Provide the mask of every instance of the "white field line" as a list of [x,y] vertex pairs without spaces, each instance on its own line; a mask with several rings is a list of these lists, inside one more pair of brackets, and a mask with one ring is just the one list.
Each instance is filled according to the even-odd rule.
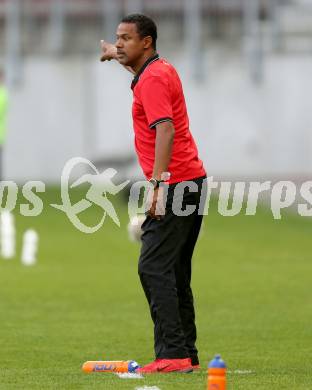
[[249,375],[255,373],[254,371],[250,370],[243,370],[238,369],[234,370],[227,370],[227,373],[230,374],[246,375]]
[[116,373],[117,376],[122,379],[143,379],[143,376],[141,374],[131,373]]
[[135,390],[161,390],[156,386],[151,386],[153,387],[147,386],[143,386],[145,387],[136,387]]

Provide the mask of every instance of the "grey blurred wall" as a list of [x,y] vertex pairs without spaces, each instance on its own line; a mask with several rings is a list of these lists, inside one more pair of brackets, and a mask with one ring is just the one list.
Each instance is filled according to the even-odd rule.
[[[227,177],[260,176],[268,175],[277,177],[309,175],[312,169],[312,119],[310,110],[312,83],[311,74],[312,58],[307,55],[272,54],[266,58],[264,83],[258,85],[251,82],[241,56],[220,54],[216,48],[205,54],[205,69],[207,73],[205,81],[198,83],[190,78],[189,62],[182,51],[175,53],[174,58],[168,58],[180,72],[188,105],[192,131],[197,141],[201,156],[210,175]],[[130,85],[132,76],[116,63],[99,64],[97,57],[57,59],[38,57],[29,57],[24,64],[22,83],[10,93],[9,130],[4,159],[5,179],[21,181],[41,179],[51,183],[59,182],[63,166],[70,157],[79,156],[95,159],[128,155],[133,152],[133,135],[131,113],[131,94]],[[129,173],[133,176],[140,176],[140,169],[135,164]]]

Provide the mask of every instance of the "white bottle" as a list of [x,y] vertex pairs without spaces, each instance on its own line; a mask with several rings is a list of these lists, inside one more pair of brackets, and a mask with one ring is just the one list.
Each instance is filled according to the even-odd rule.
[[14,258],[15,254],[15,241],[16,241],[15,237],[16,233],[15,231],[14,216],[11,212],[7,211],[3,211],[0,216],[0,227],[1,249],[1,256],[6,259]]
[[25,266],[30,266],[35,264],[37,260],[37,256],[38,244],[39,238],[37,233],[35,230],[29,229],[24,233],[23,238],[23,243],[21,260],[22,264],[27,265]]

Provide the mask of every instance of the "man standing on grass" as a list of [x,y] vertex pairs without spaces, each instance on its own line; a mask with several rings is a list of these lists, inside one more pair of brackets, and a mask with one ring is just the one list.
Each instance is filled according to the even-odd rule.
[[[117,29],[117,40],[115,45],[102,41],[102,61],[115,59],[135,75],[131,87],[133,91],[133,106],[132,110],[135,136],[135,146],[139,161],[146,178],[154,185],[154,195],[148,215],[142,226],[142,245],[139,263],[139,276],[150,307],[151,316],[154,323],[154,344],[156,360],[140,369],[140,373],[167,372],[191,372],[194,368],[199,367],[198,352],[195,345],[196,337],[195,316],[191,286],[191,259],[201,226],[202,216],[197,212],[181,216],[176,215],[173,200],[178,183],[193,181],[198,188],[198,192],[185,191],[182,199],[184,208],[192,204],[198,212],[202,185],[206,175],[202,162],[198,157],[197,149],[189,128],[189,121],[181,82],[177,73],[173,66],[159,56],[156,51],[157,28],[153,20],[143,15],[135,14],[124,17]],[[169,184],[165,215],[160,215],[161,207],[157,208],[157,199],[163,189],[164,181]]]

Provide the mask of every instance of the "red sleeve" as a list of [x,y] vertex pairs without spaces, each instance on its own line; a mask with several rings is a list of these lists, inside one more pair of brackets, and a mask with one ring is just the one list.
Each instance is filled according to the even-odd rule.
[[155,129],[157,124],[168,121],[173,121],[172,104],[171,100],[171,96],[169,88],[167,81],[162,78],[158,76],[155,76],[145,79],[141,87],[141,99],[143,106],[149,125],[150,129]]

